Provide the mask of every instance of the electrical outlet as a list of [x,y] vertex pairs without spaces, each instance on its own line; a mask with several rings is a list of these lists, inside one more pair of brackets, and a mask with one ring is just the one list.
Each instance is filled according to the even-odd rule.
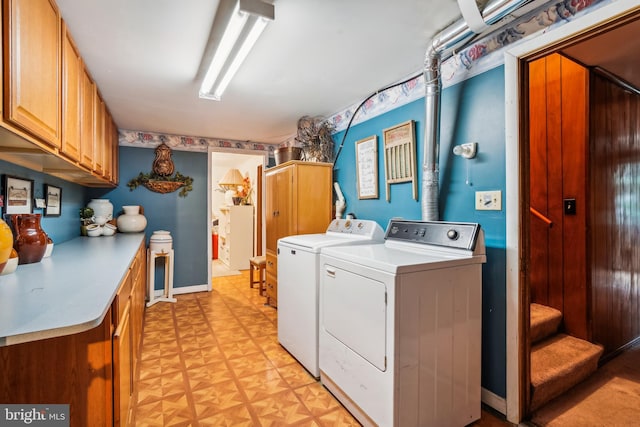
[[495,191],[479,191],[475,192],[475,210],[502,210],[501,195],[500,189]]

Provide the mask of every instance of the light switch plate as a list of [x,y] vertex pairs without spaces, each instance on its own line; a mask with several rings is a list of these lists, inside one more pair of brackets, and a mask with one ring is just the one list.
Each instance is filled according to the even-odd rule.
[[475,191],[475,210],[502,210],[501,192],[502,191],[498,190],[493,191]]

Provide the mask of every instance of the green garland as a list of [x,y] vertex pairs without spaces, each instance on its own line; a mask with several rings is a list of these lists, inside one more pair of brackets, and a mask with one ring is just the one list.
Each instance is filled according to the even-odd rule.
[[192,191],[193,177],[185,176],[178,172],[171,176],[162,176],[152,172],[146,174],[141,172],[137,177],[130,180],[127,185],[132,192],[135,189],[140,185],[144,185],[150,181],[156,181],[179,182],[183,184],[178,195],[181,197],[186,197],[188,192]]

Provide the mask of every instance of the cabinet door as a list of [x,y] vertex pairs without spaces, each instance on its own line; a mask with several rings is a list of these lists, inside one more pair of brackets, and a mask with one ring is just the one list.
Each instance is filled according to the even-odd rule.
[[113,338],[113,354],[114,380],[113,384],[114,390],[114,421],[115,426],[124,426],[128,424],[130,406],[133,386],[132,369],[132,346],[130,328],[130,304],[128,304],[120,320]]
[[94,134],[94,109],[95,105],[94,96],[95,91],[94,84],[87,70],[83,67],[81,78],[81,121],[80,125],[81,131],[81,156],[80,163],[89,170],[93,170],[93,160],[94,150],[93,146]]
[[98,175],[102,175],[104,170],[104,156],[105,152],[104,133],[105,104],[97,91],[97,87],[94,85],[94,142],[93,170]]
[[267,238],[266,245],[267,249],[274,251],[277,249],[277,241],[279,238],[293,234],[294,230],[292,220],[295,216],[295,212],[292,212],[293,206],[292,184],[294,168],[291,166],[279,170],[267,175],[266,180],[267,195],[266,198],[266,216]]
[[61,148],[61,103],[60,90],[61,50],[61,21],[58,9],[53,0],[11,0],[2,4],[8,5],[9,10],[5,27],[5,41],[8,41],[8,52],[4,59],[8,72],[8,108],[5,109],[6,119],[56,148]]
[[110,182],[115,182],[114,169],[115,157],[117,150],[117,132],[113,125],[113,119],[106,104],[104,104],[104,167],[103,176]]
[[293,213],[294,228],[291,230],[291,234],[302,234],[321,233],[325,231],[331,221],[332,213],[332,167],[323,165],[310,163],[298,165],[295,176],[294,183],[295,188],[293,192],[295,205],[291,212]]
[[76,161],[80,161],[80,137],[81,133],[80,129],[81,109],[80,92],[81,84],[82,62],[76,47],[67,28],[63,22],[63,49],[62,53],[63,67],[62,71],[63,77],[62,84],[63,98],[62,96],[63,113],[62,117],[63,125],[61,152],[69,158]]

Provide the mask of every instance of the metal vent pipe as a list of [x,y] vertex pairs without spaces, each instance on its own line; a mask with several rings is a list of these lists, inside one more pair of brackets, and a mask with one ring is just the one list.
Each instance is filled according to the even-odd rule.
[[[465,19],[461,18],[438,33],[433,37],[426,51],[424,67],[425,93],[425,103],[424,152],[422,186],[422,220],[437,221],[439,217],[438,197],[439,185],[439,148],[440,126],[441,98],[442,85],[441,80],[441,66],[442,62],[452,56],[453,50],[463,48],[476,33],[470,28]],[[495,0],[488,3],[480,14],[484,22],[488,25],[495,24],[507,15],[529,2],[531,0]],[[496,25],[495,30],[502,25]],[[460,3],[467,0],[458,0]]]

